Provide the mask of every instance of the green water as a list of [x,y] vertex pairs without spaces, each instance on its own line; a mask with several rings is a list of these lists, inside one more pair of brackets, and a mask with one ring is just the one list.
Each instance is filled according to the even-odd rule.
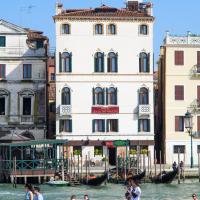
[[[88,194],[91,200],[124,200],[125,187],[121,185],[108,184],[108,185],[95,188],[87,187],[83,186],[77,187],[57,187],[42,185],[41,188],[45,198],[45,200],[69,200],[72,194],[76,194],[79,200],[83,199],[83,194]],[[141,186],[142,191],[142,195],[141,200],[188,200],[192,199],[191,197],[192,193],[196,193],[200,196],[200,183],[196,180],[189,180],[179,185],[175,182],[169,185],[165,185],[143,184]],[[0,185],[0,200],[24,200],[24,191],[23,186],[18,186],[17,189],[13,189],[11,185]]]

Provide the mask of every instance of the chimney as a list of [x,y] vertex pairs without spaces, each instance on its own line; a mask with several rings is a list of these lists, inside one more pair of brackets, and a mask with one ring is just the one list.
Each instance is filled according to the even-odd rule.
[[138,1],[131,1],[127,0],[127,10],[132,11],[138,11],[138,7],[139,5]]
[[153,4],[151,3],[147,3],[146,7],[146,11],[149,16],[153,16]]
[[57,1],[56,6],[56,15],[61,14],[63,10],[63,4],[62,3],[58,3]]

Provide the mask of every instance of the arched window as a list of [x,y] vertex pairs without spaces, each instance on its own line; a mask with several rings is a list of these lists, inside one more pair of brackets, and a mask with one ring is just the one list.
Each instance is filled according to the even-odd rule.
[[104,89],[103,89],[99,87],[98,87],[94,89],[93,90],[93,104],[96,105],[104,105],[104,101],[105,103],[104,98]]
[[0,117],[2,115],[3,116],[7,114],[7,113],[6,110],[7,112],[7,107],[9,94],[10,94],[7,90],[3,89],[0,88]]
[[104,53],[98,52],[95,54],[94,61],[95,68],[94,66],[95,69],[95,72],[104,72]]
[[143,35],[148,35],[148,26],[143,24],[141,25],[140,26],[140,34]]
[[103,25],[101,24],[96,24],[95,27],[95,34],[103,34]]
[[139,95],[139,104],[142,105],[148,105],[149,103],[149,93],[148,89],[143,87],[144,88],[140,88]]
[[107,65],[107,71],[110,72],[118,72],[118,55],[112,52],[108,54]]
[[71,72],[72,70],[72,54],[67,52],[63,52],[61,56],[61,67],[60,72]]
[[142,72],[146,73],[149,72],[149,58],[150,56],[144,52],[142,52],[141,54],[140,52],[139,63],[139,71]]
[[71,32],[71,28],[70,24],[62,24],[62,29],[61,27],[62,34],[70,34]]
[[69,88],[67,87],[66,87],[62,89],[62,103],[61,101],[62,105],[71,105],[71,92]]
[[117,105],[117,88],[109,87],[111,88],[107,89],[107,104],[110,105]]
[[108,27],[108,34],[115,35],[116,33],[116,25],[114,24],[109,24]]

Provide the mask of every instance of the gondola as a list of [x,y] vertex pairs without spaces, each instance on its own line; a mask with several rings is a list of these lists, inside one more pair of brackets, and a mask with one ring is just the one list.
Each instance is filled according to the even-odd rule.
[[95,186],[99,186],[106,181],[107,177],[107,173],[104,173],[103,175],[95,177],[89,177],[87,178],[85,177],[82,182],[84,185]]
[[168,184],[172,182],[175,178],[178,172],[178,169],[168,172],[164,173],[161,174],[163,175],[158,175],[154,177],[151,178],[151,180],[152,182],[157,184],[161,183],[165,183]]
[[140,180],[144,178],[146,173],[146,171],[145,169],[142,173],[135,175],[131,178],[134,180]]

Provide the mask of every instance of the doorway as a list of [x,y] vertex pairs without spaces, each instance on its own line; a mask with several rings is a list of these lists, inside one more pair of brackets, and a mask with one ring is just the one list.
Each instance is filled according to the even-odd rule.
[[109,164],[113,166],[117,165],[116,164],[116,148],[109,148]]

